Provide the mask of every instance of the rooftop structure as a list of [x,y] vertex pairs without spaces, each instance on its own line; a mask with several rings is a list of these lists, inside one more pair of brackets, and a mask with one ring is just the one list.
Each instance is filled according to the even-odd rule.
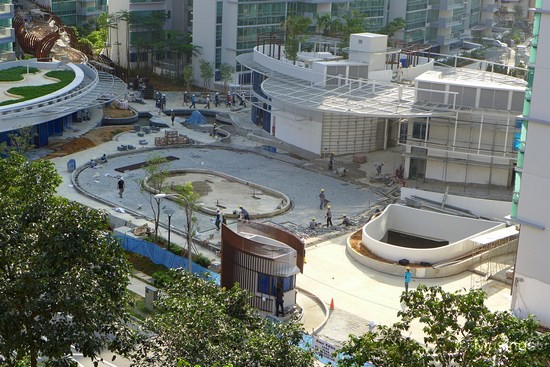
[[[240,55],[237,59],[239,63],[253,71],[252,81],[253,99],[252,118],[274,137],[316,155],[363,153],[400,145],[404,148],[403,166],[406,178],[510,187],[513,180],[513,172],[518,146],[519,128],[515,117],[521,113],[525,82],[521,79],[493,72],[502,65],[472,60],[473,68],[461,68],[444,65],[434,59],[435,55],[430,53],[386,48],[387,36],[365,33],[352,35],[350,41],[350,60],[329,58],[326,52],[299,54],[297,63],[284,58],[284,46],[276,44],[263,44],[256,47],[252,53]],[[447,63],[457,63],[458,57],[447,57]]]
[[[26,127],[33,127],[36,138],[33,145],[40,147],[47,145],[49,135],[59,135],[74,122],[88,114],[88,109],[102,105],[122,96],[126,91],[126,86],[124,82],[110,74],[98,70],[90,64],[65,64],[59,61],[49,62],[38,62],[34,60],[22,60],[18,61],[0,63],[0,70],[18,66],[35,67],[42,71],[33,77],[27,77],[22,85],[38,85],[45,84],[46,80],[43,76],[44,71],[65,69],[74,71],[75,79],[67,86],[53,93],[36,98],[27,101],[0,106],[0,140],[7,140],[10,132]],[[10,88],[14,83],[10,85],[4,85],[5,89]]]
[[[462,37],[471,36],[473,30],[483,36],[491,36],[495,13],[498,9],[498,0],[479,0],[468,2],[453,0],[446,1],[414,0],[390,1],[385,0],[365,1],[320,0],[312,1],[300,1],[290,0],[284,1],[264,0],[253,2],[240,0],[231,2],[193,1],[193,15],[200,22],[193,22],[193,43],[201,47],[201,56],[195,59],[195,80],[202,81],[198,69],[198,63],[201,59],[213,64],[216,71],[223,62],[234,66],[239,73],[242,69],[239,62],[235,63],[235,58],[244,53],[249,53],[256,45],[257,36],[264,33],[281,31],[281,25],[289,15],[303,16],[312,20],[310,32],[334,37],[333,47],[339,48],[341,34],[330,29],[330,25],[323,23],[320,19],[325,17],[345,23],[345,19],[355,13],[361,14],[370,31],[376,32],[396,18],[403,18],[406,22],[406,28],[394,35],[394,39],[409,44],[427,44],[432,47],[432,51],[446,54],[454,52],[462,47]],[[240,73],[241,79],[236,81],[239,84],[248,84],[250,76]],[[215,80],[220,80],[218,75]]]
[[[33,146],[40,147],[48,145],[48,138],[53,135],[60,135],[69,128],[74,129],[71,123],[86,120],[90,117],[90,108],[101,106],[123,96],[126,92],[126,83],[111,74],[114,70],[106,65],[89,60],[92,53],[91,49],[79,48],[77,37],[73,28],[65,26],[60,17],[53,14],[43,5],[27,2],[18,5],[13,21],[18,47],[25,55],[32,55],[35,59],[12,61],[0,63],[1,70],[17,67],[28,68],[22,80],[2,83],[4,95],[3,100],[11,102],[0,107],[0,141],[10,141],[9,134],[22,128],[31,128],[30,136],[34,136]],[[21,86],[26,87],[39,86],[52,83],[52,79],[47,79],[45,73],[57,70],[70,70],[74,72],[75,77],[68,85],[54,92],[37,96],[31,99],[18,101],[20,97],[8,94],[10,88]],[[38,69],[37,73],[28,73],[30,68]]]
[[221,286],[229,288],[238,282],[242,288],[250,291],[252,295],[250,302],[253,306],[268,313],[275,313],[276,288],[281,287],[284,294],[284,309],[291,308],[296,304],[296,274],[303,272],[305,252],[305,245],[300,239],[287,231],[271,225],[254,222],[240,222],[237,227],[237,231],[233,231],[227,225],[222,225],[221,241],[222,247],[222,259]]

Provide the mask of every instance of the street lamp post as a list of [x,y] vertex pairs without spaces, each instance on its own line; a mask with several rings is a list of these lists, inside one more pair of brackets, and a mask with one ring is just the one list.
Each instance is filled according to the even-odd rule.
[[[180,194],[171,194],[161,193],[154,195],[154,197],[160,209],[160,199],[167,197],[175,197],[179,198],[184,202],[187,209],[186,211],[187,231],[186,236],[187,246],[188,266],[188,270],[191,274],[192,270],[192,230],[193,232],[192,223],[192,219],[189,207],[191,203],[190,203],[186,197]],[[158,220],[157,222],[157,228],[158,226]]]
[[171,218],[174,213],[174,210],[169,208],[164,211],[167,216],[168,216],[168,242],[167,249],[170,250],[171,246],[171,236],[170,238],[171,232]]

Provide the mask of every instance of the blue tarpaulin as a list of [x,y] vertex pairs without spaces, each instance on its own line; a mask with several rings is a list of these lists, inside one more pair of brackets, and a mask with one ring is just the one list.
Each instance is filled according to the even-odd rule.
[[195,124],[205,124],[207,121],[205,117],[198,111],[193,111],[190,117],[185,120],[186,123]]
[[[121,245],[125,250],[143,255],[150,259],[153,263],[163,265],[169,268],[174,269],[179,268],[188,269],[188,259],[174,254],[150,242],[121,233],[115,232],[115,236],[120,239]],[[218,285],[220,285],[220,275],[195,263],[192,263],[192,273],[199,275],[209,274],[211,279]]]

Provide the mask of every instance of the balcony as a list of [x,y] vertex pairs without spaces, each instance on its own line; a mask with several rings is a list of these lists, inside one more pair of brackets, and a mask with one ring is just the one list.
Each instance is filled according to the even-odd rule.
[[465,7],[465,1],[463,0],[441,0],[439,1],[430,1],[430,5],[432,6],[432,9],[439,10],[451,10],[460,9]]
[[0,19],[10,19],[14,17],[14,5],[12,4],[0,4]]
[[463,22],[462,18],[458,19],[456,19],[453,17],[449,17],[447,18],[440,18],[437,24],[439,29],[440,28],[450,28],[455,26],[459,26],[463,24]]
[[1,28],[0,31],[0,43],[4,44],[7,43],[11,42],[15,42],[15,30],[12,28]]
[[436,38],[436,42],[441,45],[450,45],[454,43],[461,42],[460,33],[458,32],[453,34],[447,35],[440,35]]

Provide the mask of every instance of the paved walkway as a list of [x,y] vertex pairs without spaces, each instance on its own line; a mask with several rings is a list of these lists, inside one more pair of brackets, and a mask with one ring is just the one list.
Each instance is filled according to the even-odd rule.
[[[316,329],[326,321],[324,311],[333,302],[335,306],[318,335],[338,345],[350,335],[364,333],[373,324],[387,324],[397,321],[397,313],[400,309],[399,297],[404,288],[402,278],[377,272],[358,264],[346,254],[345,245],[349,232],[344,228],[332,231],[324,229],[316,233],[304,232],[303,227],[313,215],[322,221],[324,212],[318,209],[318,191],[323,187],[333,204],[335,220],[342,214],[361,219],[369,209],[385,202],[387,189],[384,184],[351,183],[327,171],[323,160],[309,162],[296,159],[283,153],[270,153],[261,149],[261,145],[243,136],[234,137],[231,144],[223,145],[214,141],[206,134],[187,129],[178,123],[174,128],[198,142],[215,145],[200,145],[177,149],[162,150],[162,154],[180,158],[170,164],[172,168],[205,168],[225,173],[279,190],[289,196],[294,204],[292,211],[268,220],[288,227],[305,236],[308,243],[305,273],[298,275],[297,286],[307,291],[298,294],[298,302],[304,310],[303,324],[306,331]],[[146,197],[140,192],[138,184],[143,175],[141,169],[125,173],[127,186],[124,198],[119,200],[116,190],[115,168],[146,161],[151,153],[147,148],[154,146],[154,137],[162,135],[163,131],[143,137],[150,143],[146,146],[138,146],[136,133],[122,133],[113,141],[91,149],[53,160],[64,181],[57,192],[63,196],[95,208],[107,210],[121,221],[136,224],[151,223],[152,212]],[[489,295],[487,303],[492,310],[508,310],[510,305],[509,286],[497,281],[484,281],[470,271],[452,277],[434,280],[421,280],[428,285],[440,285],[447,291],[483,286]],[[139,147],[130,154],[111,157],[108,163],[95,169],[86,168],[77,179],[85,194],[74,188],[67,167],[67,161],[74,158],[79,166],[104,153],[111,155],[117,153],[116,146],[130,143]],[[364,172],[365,181],[375,174],[375,162],[385,160],[387,169],[397,153],[387,152],[368,154],[369,161]],[[219,236],[208,216],[199,214],[199,226],[203,237],[219,242]],[[96,125],[101,111],[92,112],[92,121],[73,125],[77,130],[66,134],[80,134]],[[235,113],[243,131],[260,129],[246,119],[246,111]],[[181,107],[181,93],[168,93],[167,109]],[[184,217],[175,206],[176,212],[172,218],[173,228],[180,228]],[[132,280],[136,292],[144,291],[145,284]],[[172,232],[172,242],[183,245],[183,238]],[[122,207],[136,214],[114,212],[114,207]],[[173,207],[173,202],[162,202],[162,209]],[[318,297],[324,308],[313,298],[306,296],[308,292]],[[217,254],[201,249],[208,257],[215,258]],[[153,100],[143,107],[154,111]],[[161,214],[161,222],[166,225],[167,217]],[[412,287],[421,281],[413,279]],[[160,116],[168,122],[170,116]],[[160,234],[166,236],[166,226]]]

